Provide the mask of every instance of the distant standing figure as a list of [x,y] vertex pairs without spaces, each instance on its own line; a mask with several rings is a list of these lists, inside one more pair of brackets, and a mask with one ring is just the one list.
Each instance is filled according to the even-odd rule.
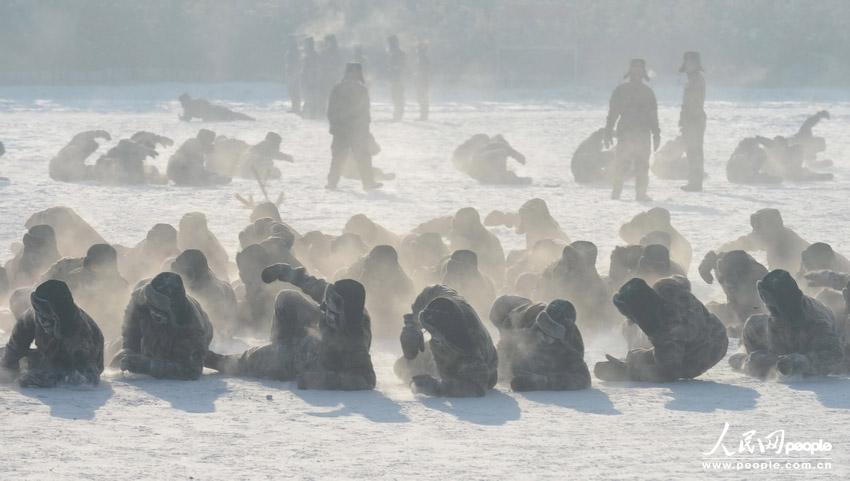
[[649,160],[651,148],[658,149],[660,142],[660,132],[656,98],[651,88],[642,81],[649,80],[644,59],[631,59],[629,70],[625,76],[629,80],[619,85],[612,94],[606,123],[605,140],[606,147],[611,146],[616,129],[617,144],[612,195],[613,200],[620,198],[625,177],[630,167],[634,167],[636,182],[636,200],[641,201],[650,201],[647,192],[649,180]]
[[389,55],[389,75],[391,86],[391,94],[394,107],[393,114],[393,121],[399,121],[403,120],[405,107],[405,101],[404,80],[407,68],[407,62],[406,53],[402,51],[399,45],[399,38],[395,35],[391,35],[387,40]]
[[430,107],[430,77],[431,65],[428,50],[428,46],[425,42],[420,42],[417,47],[417,66],[416,70],[415,83],[417,98],[419,105],[419,120],[428,120]]
[[326,108],[330,93],[343,71],[345,61],[339,48],[336,36],[332,34],[329,34],[324,37],[322,44],[322,49],[319,55],[319,80],[321,92],[320,104],[319,108],[320,112]]
[[375,182],[372,176],[371,153],[370,149],[371,141],[370,125],[371,121],[371,104],[368,90],[365,85],[361,65],[356,63],[349,63],[346,67],[344,78],[332,90],[328,105],[327,116],[329,123],[329,130],[333,138],[331,147],[332,159],[326,189],[336,189],[340,178],[342,168],[350,154],[357,164],[363,186],[367,190],[378,188],[382,185]]
[[291,36],[285,60],[285,76],[288,94],[290,101],[290,113],[300,114],[302,105],[301,89],[302,59],[296,36]]
[[315,43],[312,37],[304,38],[302,66],[300,80],[304,102],[302,106],[302,117],[310,119],[316,119],[320,118],[323,107],[321,104],[321,91],[319,83],[319,58],[315,48]]
[[705,82],[699,52],[690,51],[684,53],[683,64],[678,71],[686,73],[688,78],[684,91],[679,121],[688,161],[688,183],[681,189],[687,192],[698,192],[703,190],[704,164],[703,145],[706,126],[706,114],[704,109],[705,95]]

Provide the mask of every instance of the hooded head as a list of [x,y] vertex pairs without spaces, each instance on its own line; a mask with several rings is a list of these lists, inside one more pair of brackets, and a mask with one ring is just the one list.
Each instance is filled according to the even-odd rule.
[[212,148],[215,141],[216,136],[215,132],[208,129],[200,129],[196,136],[197,140],[205,147]]
[[598,253],[598,249],[595,244],[589,241],[576,241],[570,244],[570,245],[579,255],[584,264],[584,267],[588,269],[595,269]]
[[357,281],[350,279],[342,279],[327,287],[324,294],[324,298],[321,308],[325,325],[334,330],[340,330],[352,332],[363,328],[365,313],[364,309],[366,294],[364,286]]
[[177,248],[177,231],[171,224],[158,223],[151,228],[146,235],[146,239],[150,244],[164,248]]
[[344,74],[344,80],[353,80],[361,83],[365,83],[365,78],[363,72],[362,64],[358,62],[350,62],[346,64]]
[[679,70],[680,73],[691,73],[696,72],[703,71],[703,68],[701,64],[701,57],[699,52],[695,51],[688,51],[683,54],[683,60]]
[[664,301],[643,279],[634,278],[623,284],[618,293],[613,296],[613,303],[622,314],[635,323],[650,337],[658,333],[664,313]]
[[422,326],[430,333],[432,348],[460,353],[468,352],[474,348],[474,341],[469,331],[467,316],[474,315],[474,311],[459,298],[437,297],[429,303],[419,316]]
[[763,278],[768,273],[767,269],[746,252],[742,250],[735,250],[724,253],[718,260],[716,270],[718,282],[726,289],[727,287],[735,290],[755,286],[755,283]]
[[642,246],[659,245],[663,246],[669,250],[671,245],[671,237],[669,233],[662,231],[657,230],[648,233],[640,239],[640,245]]
[[333,254],[341,259],[357,259],[364,255],[367,251],[368,247],[359,234],[348,232],[333,239],[330,243],[330,249]]
[[69,288],[64,282],[56,280],[48,280],[37,287],[30,295],[30,300],[35,316],[35,321],[42,330],[53,337],[59,339],[71,336],[79,326],[79,312]]
[[629,79],[633,81],[650,80],[646,67],[646,61],[641,58],[635,58],[630,61],[629,68],[624,77]]
[[452,224],[452,230],[465,233],[466,232],[471,232],[482,228],[480,216],[477,210],[471,207],[465,207],[458,210],[453,219]]
[[282,222],[282,219],[278,207],[273,203],[269,201],[264,201],[255,206],[250,216],[250,221],[254,222],[262,218],[270,218],[278,222]]
[[560,299],[556,299],[549,303],[544,310],[537,315],[534,326],[546,338],[563,342],[567,340],[568,329],[575,324],[577,316],[576,310],[574,306],[571,302]]
[[530,309],[524,309],[533,303],[528,299],[520,296],[508,295],[504,295],[497,298],[490,309],[489,316],[489,320],[500,330],[508,330],[530,328],[534,319],[521,314]]
[[58,254],[55,232],[51,226],[43,224],[30,227],[23,237],[23,243],[25,250],[47,254],[55,252]]
[[177,274],[172,272],[162,272],[153,278],[144,288],[144,296],[147,307],[154,321],[164,325],[175,326],[186,325],[189,321],[189,303],[181,277]]
[[528,228],[537,224],[546,223],[550,223],[554,220],[551,215],[547,205],[544,200],[537,198],[533,198],[523,204],[518,211],[519,219],[518,233],[522,233],[527,232]]
[[751,215],[750,222],[754,233],[760,237],[769,238],[779,234],[784,227],[782,216],[778,210],[773,208],[765,208],[757,211]]
[[830,245],[822,242],[817,242],[806,248],[802,253],[801,257],[802,267],[804,271],[831,269],[835,258],[835,253]]
[[785,270],[778,269],[770,272],[757,284],[759,295],[773,318],[792,324],[800,324],[804,319],[802,305],[803,294],[793,277]]
[[438,297],[456,298],[460,296],[453,288],[440,284],[436,284],[425,288],[415,299],[411,306],[411,310],[414,318],[418,318],[420,314],[430,302]]
[[266,137],[265,135],[264,141],[270,145],[279,147],[282,142],[282,137],[278,134],[274,132],[267,132]]
[[398,255],[396,251],[392,246],[386,245],[377,245],[370,251],[365,260],[365,265],[367,269],[376,269],[380,270],[390,268],[396,268],[399,266],[398,259]]
[[184,251],[172,262],[171,269],[183,278],[191,285],[196,282],[209,278],[211,274],[207,259],[201,250],[194,249],[188,249]]
[[83,260],[83,267],[88,270],[94,272],[117,272],[117,252],[110,244],[95,244],[89,248]]
[[671,263],[668,249],[662,245],[653,244],[645,247],[644,251],[639,264],[639,268],[642,272],[669,273],[671,269]]

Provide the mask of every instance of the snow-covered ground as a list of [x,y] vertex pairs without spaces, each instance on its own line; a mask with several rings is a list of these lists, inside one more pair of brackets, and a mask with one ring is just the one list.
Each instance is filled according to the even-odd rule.
[[[0,388],[0,479],[278,479],[282,478],[573,479],[780,479],[846,479],[850,473],[850,379],[836,378],[788,383],[762,383],[731,372],[724,361],[696,381],[662,385],[629,385],[595,382],[592,390],[572,393],[514,393],[502,385],[482,399],[442,400],[416,398],[392,373],[391,366],[400,349],[394,342],[378,342],[372,349],[379,380],[374,393],[303,392],[286,383],[236,379],[209,373],[197,382],[160,381],[108,372],[94,390]],[[617,227],[634,214],[656,204],[670,209],[675,224],[694,246],[695,257],[748,230],[748,214],[764,206],[781,208],[787,224],[811,241],[826,241],[839,251],[850,254],[848,195],[850,191],[850,102],[769,101],[712,101],[708,105],[706,194],[686,194],[677,189],[681,182],[651,181],[652,204],[635,204],[628,189],[624,201],[610,201],[608,190],[576,186],[569,173],[569,157],[580,141],[604,122],[605,104],[597,101],[437,103],[430,122],[389,123],[389,106],[376,104],[373,130],[383,149],[375,164],[398,174],[382,191],[364,193],[350,180],[337,193],[323,190],[330,142],[325,125],[285,114],[285,105],[262,96],[237,107],[257,117],[259,122],[212,125],[216,132],[258,142],[269,129],[280,133],[297,163],[283,165],[284,179],[270,187],[272,196],[285,191],[284,217],[298,229],[339,232],[347,218],[360,211],[399,233],[423,221],[471,205],[482,211],[517,208],[530,197],[542,197],[571,238],[592,240],[600,246],[600,271],[607,271],[607,255],[618,242]],[[233,254],[248,214],[232,196],[236,193],[260,195],[254,182],[242,180],[221,188],[193,189],[170,186],[108,187],[54,183],[47,175],[47,162],[78,130],[107,129],[116,140],[143,129],[171,136],[178,143],[155,161],[162,169],[171,152],[202,125],[178,122],[175,98],[182,86],[162,87],[38,92],[31,89],[0,89],[0,138],[8,152],[0,160],[0,174],[12,180],[0,185],[0,261],[9,257],[8,244],[21,238],[24,220],[33,212],[57,204],[72,206],[110,241],[132,245],[156,222],[176,223],[184,212],[205,211],[212,229]],[[792,134],[807,115],[825,107],[833,114],[816,131],[828,139],[827,157],[836,160],[836,182],[760,188],[733,186],[725,182],[724,163],[740,138],[755,134]],[[702,464],[726,425],[730,424],[723,445],[734,452],[746,431],[756,430],[751,442],[783,429],[786,443],[829,441],[834,449],[808,458],[830,458],[830,470],[708,471]],[[452,148],[476,132],[503,133],[529,160],[516,170],[536,180],[527,188],[481,186],[454,170],[448,160]],[[661,97],[662,137],[672,136],[677,124],[676,97]],[[587,359],[592,364],[606,352],[621,354],[625,346],[614,340],[589,344]],[[705,301],[720,295],[716,288],[705,285],[691,270],[695,290]],[[522,239],[506,229],[495,229],[507,248],[519,247]],[[758,455],[783,464],[785,455]],[[708,457],[727,458],[721,448]]]

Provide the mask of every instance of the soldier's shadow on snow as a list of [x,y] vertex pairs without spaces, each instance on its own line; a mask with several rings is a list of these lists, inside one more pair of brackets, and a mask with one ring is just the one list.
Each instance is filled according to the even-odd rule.
[[537,391],[518,393],[520,395],[531,401],[542,404],[548,404],[590,414],[613,415],[621,415],[622,413],[614,407],[614,405],[607,394],[600,390],[595,388],[571,391]]
[[125,378],[123,382],[141,390],[152,396],[167,402],[174,408],[190,413],[210,413],[215,412],[215,402],[221,395],[230,391],[221,375],[203,375],[200,379],[193,381],[158,379],[140,376],[133,376]]
[[742,411],[755,409],[760,393],[752,388],[703,380],[688,380],[664,384],[652,384],[656,386],[669,388],[669,393],[664,393],[672,398],[665,406],[668,409],[681,411],[710,413],[719,410]]
[[490,389],[483,398],[453,398],[421,397],[421,402],[425,407],[443,412],[452,415],[459,420],[481,425],[503,425],[510,421],[520,420],[521,413],[518,403],[514,398],[497,389]]
[[306,390],[298,389],[295,383],[291,383],[291,391],[294,395],[313,407],[337,408],[329,411],[306,413],[316,417],[337,417],[355,415],[360,415],[373,422],[386,423],[400,423],[409,422],[409,418],[401,412],[400,405],[387,397],[379,391],[375,390],[361,391],[334,391]]
[[80,419],[89,420],[94,418],[97,410],[106,404],[113,394],[113,389],[109,382],[101,380],[98,386],[60,386],[53,388],[18,388],[19,392],[23,395],[37,400],[50,408],[50,416],[66,419],[76,420]]
[[843,409],[850,409],[850,379],[843,377],[831,377],[825,377],[787,382],[788,387],[794,390],[801,391],[808,391],[814,393],[819,402],[826,408]]

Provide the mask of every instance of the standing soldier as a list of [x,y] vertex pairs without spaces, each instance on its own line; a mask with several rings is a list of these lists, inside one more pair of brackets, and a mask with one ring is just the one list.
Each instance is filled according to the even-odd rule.
[[292,113],[300,114],[302,101],[301,98],[301,84],[302,64],[301,55],[296,36],[292,35],[289,41],[285,62],[285,75],[289,99],[291,104],[289,112]]
[[364,189],[369,190],[381,187],[381,184],[374,181],[371,161],[371,141],[370,125],[371,119],[369,94],[363,77],[362,66],[357,63],[346,64],[345,74],[341,82],[336,85],[331,92],[328,104],[327,117],[329,122],[330,132],[333,137],[331,148],[332,158],[326,189],[336,189],[340,178],[342,167],[350,155],[357,165]]
[[688,192],[698,192],[703,190],[704,165],[703,144],[706,125],[706,115],[704,110],[705,92],[705,82],[699,52],[691,51],[684,53],[683,64],[678,71],[686,73],[688,78],[684,91],[680,115],[679,124],[685,144],[689,168],[688,183],[681,189]]
[[319,118],[324,107],[321,103],[320,99],[321,95],[319,83],[319,59],[315,47],[314,39],[311,37],[306,37],[303,46],[304,51],[300,81],[302,89],[304,101],[302,108],[302,113],[303,117],[313,119]]
[[394,105],[393,116],[393,121],[402,121],[404,114],[405,104],[404,80],[407,68],[406,65],[407,60],[405,52],[400,49],[398,37],[392,34],[387,40],[389,53],[389,75],[391,86],[391,92],[392,100]]
[[340,51],[336,37],[334,34],[329,34],[324,37],[322,44],[322,49],[319,55],[319,70],[320,96],[320,103],[319,112],[322,113],[327,106],[328,99],[331,91],[343,72],[345,62]]
[[429,93],[430,87],[430,59],[428,53],[428,45],[424,42],[420,42],[417,46],[417,56],[418,60],[417,65],[415,83],[417,93],[417,97],[419,105],[419,120],[428,120],[430,104],[430,97]]
[[625,176],[633,166],[636,180],[636,200],[641,201],[650,201],[647,192],[649,180],[649,159],[652,149],[657,150],[660,143],[660,131],[658,119],[656,98],[652,89],[642,82],[649,79],[644,59],[631,59],[629,71],[624,77],[629,80],[619,85],[613,92],[610,100],[604,139],[606,147],[611,146],[614,133],[615,123],[617,141],[613,179],[612,199],[620,199]]

